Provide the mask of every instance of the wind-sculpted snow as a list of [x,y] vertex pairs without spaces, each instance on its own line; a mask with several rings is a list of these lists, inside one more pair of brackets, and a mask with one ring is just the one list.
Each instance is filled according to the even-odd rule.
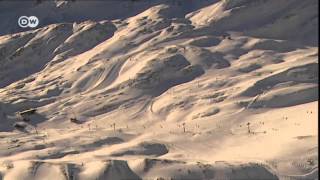
[[[315,179],[318,174],[318,74],[318,2],[314,0],[208,0],[136,0],[76,1],[58,1],[0,2],[0,18],[6,17],[0,27],[0,179],[8,180],[23,179],[210,179]],[[40,25],[35,29],[18,29],[15,17],[27,14],[39,15]]]

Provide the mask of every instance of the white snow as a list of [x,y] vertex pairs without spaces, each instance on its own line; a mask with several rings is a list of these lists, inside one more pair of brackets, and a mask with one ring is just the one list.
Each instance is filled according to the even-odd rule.
[[[180,0],[100,1],[75,1],[12,2],[0,1],[0,18],[6,17],[0,27],[0,179],[8,180],[25,179],[211,179],[316,179],[318,172],[318,15],[318,2],[314,0],[240,0],[192,0],[188,2]],[[38,15],[41,23],[39,29],[18,29],[15,18],[24,13]],[[36,107],[36,113],[29,115],[30,121],[25,122],[17,113]],[[14,123],[25,123],[27,127],[18,129],[14,128]]]

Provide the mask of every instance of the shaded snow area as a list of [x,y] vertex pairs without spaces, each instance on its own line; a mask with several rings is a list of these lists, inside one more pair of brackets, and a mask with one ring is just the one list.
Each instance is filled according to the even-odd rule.
[[[39,1],[0,1],[0,179],[7,180],[93,180],[170,179],[193,180],[211,179],[218,180],[270,180],[277,179],[308,180],[317,179],[318,173],[318,19],[318,0],[165,0]],[[20,15],[37,16],[40,22],[36,29],[18,28],[17,20]]]

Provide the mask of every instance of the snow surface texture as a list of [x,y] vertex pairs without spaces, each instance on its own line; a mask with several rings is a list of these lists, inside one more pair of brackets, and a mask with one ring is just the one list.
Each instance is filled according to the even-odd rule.
[[[0,160],[0,179],[8,180],[113,179],[217,179],[316,179],[318,174],[318,132],[317,128],[318,102],[318,0],[157,0],[79,1],[0,1]],[[39,29],[22,29],[17,26],[17,18],[22,15],[34,15],[40,17]],[[36,107],[36,112],[27,114],[17,113]]]

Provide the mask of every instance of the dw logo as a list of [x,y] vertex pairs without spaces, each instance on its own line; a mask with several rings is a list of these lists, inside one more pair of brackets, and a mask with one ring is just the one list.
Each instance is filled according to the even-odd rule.
[[21,18],[20,16],[18,20],[18,24],[21,28],[25,28],[28,27],[33,28],[37,27],[39,23],[39,19],[35,16],[31,16],[29,17],[25,16],[21,16]]

